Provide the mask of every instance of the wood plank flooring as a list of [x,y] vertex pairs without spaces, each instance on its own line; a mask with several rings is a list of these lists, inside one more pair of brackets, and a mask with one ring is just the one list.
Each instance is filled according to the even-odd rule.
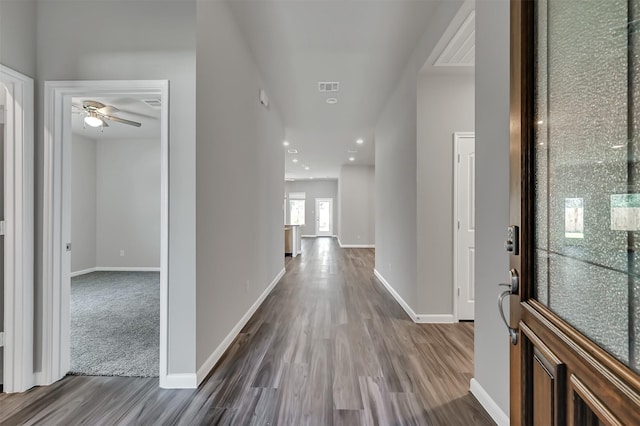
[[159,390],[157,379],[71,376],[48,387],[35,388],[23,394],[0,395],[0,425],[40,424],[141,425],[411,425],[490,425],[494,424],[468,390],[473,370],[473,325],[469,323],[429,325],[414,324],[373,275],[374,253],[373,249],[340,249],[333,238],[304,239],[302,256],[286,260],[287,273],[231,346],[212,373],[197,390]]

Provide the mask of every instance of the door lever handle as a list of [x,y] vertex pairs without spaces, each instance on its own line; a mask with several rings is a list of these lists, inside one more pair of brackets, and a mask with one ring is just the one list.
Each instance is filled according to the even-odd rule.
[[508,322],[504,314],[503,306],[503,302],[505,298],[514,294],[510,290],[506,290],[499,295],[498,300],[498,308],[501,318],[508,330],[511,342],[515,346],[517,343],[518,334],[516,329],[511,327]]
[[504,299],[512,295],[517,295],[519,291],[519,276],[516,269],[512,269],[509,271],[510,277],[510,283],[501,283],[497,285],[500,286],[508,287],[508,290],[503,291],[498,297],[498,308],[501,318],[508,330],[511,342],[515,346],[517,343],[518,333],[515,328],[511,327],[504,314],[503,303]]

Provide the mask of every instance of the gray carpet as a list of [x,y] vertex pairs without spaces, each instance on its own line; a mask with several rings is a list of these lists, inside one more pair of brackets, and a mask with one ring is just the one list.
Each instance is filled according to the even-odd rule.
[[95,272],[72,278],[71,283],[70,317],[71,323],[71,374],[90,375],[153,377],[158,376],[159,364],[159,272]]

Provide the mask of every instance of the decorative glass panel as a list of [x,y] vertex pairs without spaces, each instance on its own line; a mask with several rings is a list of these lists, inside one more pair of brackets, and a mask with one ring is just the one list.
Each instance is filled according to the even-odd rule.
[[585,335],[621,361],[640,373],[640,351],[634,347],[640,340],[640,259],[637,253],[640,248],[640,155],[636,135],[640,130],[640,117],[636,117],[635,104],[640,105],[640,51],[635,16],[640,9],[640,0],[545,0],[536,2],[536,20],[534,152],[536,298]]

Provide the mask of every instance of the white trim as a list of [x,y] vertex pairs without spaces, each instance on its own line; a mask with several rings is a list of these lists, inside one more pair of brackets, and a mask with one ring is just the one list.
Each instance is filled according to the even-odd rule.
[[91,273],[97,271],[97,268],[95,267],[91,268],[88,268],[83,270],[75,271],[70,273],[70,277],[75,277]]
[[94,272],[108,272],[112,271],[129,272],[161,272],[161,267],[107,267],[100,266],[73,272],[69,276],[74,277]]
[[4,252],[4,333],[3,391],[7,393],[12,392],[22,392],[34,386],[35,380],[33,368],[34,278],[34,138],[34,84],[33,79],[0,64],[0,82],[4,84],[6,95],[6,116],[4,122],[6,140],[4,146],[4,212],[0,212],[0,220],[5,221]]
[[405,311],[414,322],[417,322],[417,315],[413,310],[395,290],[378,271],[374,267],[374,274],[378,279],[384,286]]
[[432,323],[436,324],[443,323],[453,323],[457,322],[452,314],[417,314],[415,321],[417,323]]
[[197,378],[196,374],[192,373],[186,374],[168,374],[165,379],[162,388],[167,389],[195,389],[198,385]]
[[343,244],[340,239],[340,238],[336,236],[338,244],[339,244],[340,248],[375,248],[375,244]]
[[160,95],[161,102],[160,121],[161,166],[160,233],[160,328],[159,381],[161,386],[166,382],[168,371],[168,267],[169,145],[169,82],[165,80],[124,80],[120,81],[45,81],[44,127],[43,248],[43,314],[41,319],[42,333],[42,372],[37,375],[39,385],[47,385],[63,377],[69,369],[70,346],[69,341],[69,310],[70,254],[62,249],[70,240],[70,182],[71,98],[81,96],[156,95]]
[[510,422],[510,418],[498,405],[484,389],[475,378],[472,378],[470,382],[470,391],[475,397],[485,410],[497,424],[499,426],[509,426]]
[[340,247],[343,248],[375,248],[375,245],[371,244],[341,244]]
[[102,271],[106,272],[110,271],[131,272],[161,272],[161,267],[109,267],[99,266],[95,268],[95,271]]
[[197,371],[197,386],[204,380],[228,348],[233,342],[242,329],[257,310],[280,280],[285,274],[287,271],[283,268],[245,314],[203,364]]
[[416,314],[415,312],[378,271],[374,267],[374,274],[387,290],[406,312],[414,323],[451,323],[455,322],[452,314]]
[[316,235],[301,235],[301,238],[315,238],[319,236]]
[[458,312],[459,296],[457,289],[458,289],[458,233],[458,224],[459,218],[457,217],[458,211],[458,179],[459,165],[458,158],[460,150],[458,142],[460,138],[475,138],[475,132],[454,132],[453,135],[454,153],[453,160],[454,179],[453,188],[453,244],[453,280],[452,284],[453,304],[453,322],[458,322],[459,320]]

